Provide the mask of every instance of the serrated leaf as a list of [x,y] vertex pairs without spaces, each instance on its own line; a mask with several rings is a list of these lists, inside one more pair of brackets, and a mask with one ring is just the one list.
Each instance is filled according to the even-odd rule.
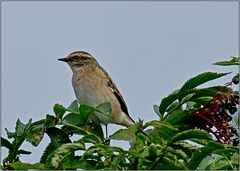
[[159,111],[161,114],[162,115],[164,114],[168,106],[173,103],[173,102],[179,98],[180,94],[179,95],[179,91],[178,89],[174,91],[166,97],[162,99],[161,103],[160,101]]
[[109,137],[110,139],[115,140],[124,140],[130,142],[130,143],[136,138],[135,134],[138,129],[139,126],[137,125],[139,124],[135,124],[131,126],[126,129],[121,129],[117,131]]
[[63,122],[70,123],[68,124],[75,125],[84,125],[85,123],[81,118],[80,114],[72,113],[67,114],[63,119]]
[[239,168],[239,161],[240,157],[238,153],[234,153],[231,158],[232,159],[226,159],[225,156],[219,156],[212,160],[210,165],[207,167],[205,168],[208,170],[238,170]]
[[49,137],[50,137],[52,143],[53,142],[55,146],[56,144],[56,147],[58,147],[63,144],[66,143],[68,143],[72,141],[70,140],[68,135],[60,129],[55,127],[50,127],[52,128],[46,128],[46,132]]
[[84,150],[85,148],[83,144],[81,143],[66,143],[68,144],[64,144],[58,148],[52,153],[47,157],[46,162],[46,166],[47,168],[64,169],[61,165],[65,164],[64,163],[64,160],[68,157],[72,155],[74,151],[79,150]]
[[164,121],[170,123],[172,125],[192,125],[193,127],[195,126],[193,122],[190,120],[192,120],[196,118],[190,113],[185,111],[180,110],[176,110],[173,112],[164,119]]
[[187,130],[180,133],[178,133],[171,139],[169,143],[172,143],[183,140],[189,140],[193,138],[198,139],[203,139],[212,140],[212,137],[205,131],[193,129],[189,130]]
[[198,103],[200,103],[200,105],[201,105],[205,104],[209,102],[214,98],[211,96],[205,96],[203,97],[193,98],[191,101]]
[[61,118],[62,118],[62,117],[66,111],[66,108],[62,105],[57,103],[57,104],[54,105],[53,109],[56,116],[56,117]]
[[72,159],[71,162],[65,164],[64,166],[66,169],[70,169],[75,168],[86,170],[97,170],[97,166],[99,163],[98,161],[92,160],[81,160],[81,158],[79,159],[76,157]]
[[54,117],[54,116],[47,114],[46,117],[44,126],[48,127],[51,128],[49,127],[54,127],[56,124],[57,118]]
[[182,91],[176,90],[166,97],[162,99],[162,100],[160,104],[159,110],[161,114],[164,114],[169,105],[170,105],[175,101],[179,99],[180,100],[190,94],[194,93],[196,94],[192,97],[193,99],[196,98],[208,96],[212,96],[214,95],[221,90],[221,92],[228,93],[232,92],[232,89],[224,86],[215,86],[206,88],[198,89],[192,89],[184,91]]
[[154,170],[170,170],[168,169],[175,170],[187,170],[186,166],[182,163],[176,160],[175,161],[171,159],[167,158],[169,157],[164,156],[161,161],[158,162],[155,167],[151,168]]
[[190,79],[184,84],[180,90],[181,91],[183,91],[195,88],[196,87],[209,81],[219,78],[228,74],[230,74],[230,72],[228,73],[218,73],[208,72],[204,72],[206,73],[202,73]]
[[210,164],[211,164],[213,157],[211,156],[206,156],[201,162],[198,167],[199,170],[206,170],[206,167]]
[[70,140],[68,135],[64,132],[58,128],[53,127],[51,128],[47,128],[46,131],[47,135],[50,137],[51,141],[45,149],[41,157],[40,162],[45,164],[46,160],[50,154],[62,145],[67,143],[71,143],[71,140]]
[[[174,111],[175,110],[181,110],[181,107],[182,103],[178,101],[175,101],[171,104],[170,104],[166,110],[166,112],[168,112],[169,113]],[[166,115],[165,116],[166,118]]]
[[39,145],[39,144],[43,138],[45,131],[44,127],[45,119],[38,121],[31,124],[31,128],[27,130],[29,131],[27,133],[25,139],[34,146],[35,146],[35,147]]
[[70,105],[67,109],[67,110],[73,113],[79,114],[79,109],[78,100],[74,100],[73,103],[72,101]]
[[146,128],[150,126],[153,126],[154,128],[148,135],[153,144],[154,143],[162,145],[167,143],[167,141],[179,131],[177,128],[170,124],[164,121],[153,121],[155,120],[148,122],[143,126]]
[[93,123],[91,125],[87,125],[86,128],[86,130],[95,135],[103,141],[104,140],[104,136],[103,131],[101,125]]
[[15,128],[17,137],[18,136],[22,136],[25,130],[26,126],[26,125],[21,122],[19,118],[16,123],[16,127]]
[[13,147],[11,143],[6,139],[2,137],[1,138],[1,147],[6,147],[6,148],[10,150],[8,151],[12,151],[13,149]]
[[80,104],[79,110],[80,112],[80,118],[79,118],[82,123],[86,123],[90,114],[96,110],[91,106],[84,104]]
[[181,100],[181,103],[183,104],[191,100],[196,93],[191,93],[187,95]]
[[[224,146],[214,141],[210,141],[208,140],[206,144],[202,148],[198,148],[198,150],[194,151],[191,158],[188,163],[187,165],[188,169],[193,170],[195,170],[197,168],[204,158],[211,154],[213,151],[224,148]],[[199,138],[198,140],[200,140]]]
[[214,65],[227,66],[235,65],[239,65],[239,58],[235,57],[232,57],[232,59],[228,61],[221,61],[213,63]]
[[43,131],[39,132],[32,132],[30,131],[26,136],[26,140],[32,144],[32,145],[36,147],[36,145],[37,147],[42,140],[44,135],[44,132]]
[[112,108],[110,103],[108,102],[100,104],[96,107],[96,110],[102,113],[103,114],[107,115],[111,115],[112,113]]
[[14,138],[16,136],[16,132],[10,132],[6,127],[5,130],[9,139]]
[[102,141],[99,137],[93,134],[89,134],[85,135],[82,139],[81,137],[81,142],[86,143],[91,143],[96,144],[97,143],[101,143]]
[[14,163],[10,163],[9,165],[16,170],[30,170],[28,169],[32,170],[30,169],[37,170],[46,170],[45,166],[44,165],[44,164],[37,163],[35,164],[26,163],[18,162],[12,162]]
[[40,159],[40,163],[45,163],[48,156],[55,150],[57,149],[55,148],[59,147],[54,144],[55,143],[50,142],[46,147],[44,150]]
[[153,108],[156,114],[161,118],[164,116],[160,114],[162,113],[159,112],[159,106],[155,104],[154,106],[153,104]]

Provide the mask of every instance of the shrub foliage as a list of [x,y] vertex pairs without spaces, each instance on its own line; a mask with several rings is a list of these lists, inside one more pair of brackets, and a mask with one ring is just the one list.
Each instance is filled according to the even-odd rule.
[[[7,138],[1,137],[1,146],[9,150],[8,154],[2,161],[2,169],[35,169],[39,170],[46,169],[84,169],[91,170],[95,169],[128,170],[163,170],[167,169],[176,170],[214,169],[212,170],[239,169],[239,134],[237,129],[239,124],[237,108],[239,105],[239,96],[238,92],[233,90],[232,85],[239,84],[239,73],[235,74],[232,80],[224,85],[213,86],[202,88],[197,87],[210,81],[224,76],[231,73],[226,73],[204,72],[190,79],[181,87],[162,99],[159,105],[153,105],[154,112],[159,116],[159,120],[154,120],[144,123],[141,119],[134,125],[128,128],[119,130],[105,139],[103,133],[101,126],[88,122],[88,117],[96,111],[108,116],[111,112],[111,107],[110,103],[105,103],[95,107],[84,104],[79,105],[76,99],[67,108],[60,104],[55,104],[53,108],[54,114],[47,114],[45,118],[34,122],[30,119],[27,123],[22,123],[19,118],[16,123],[15,130],[12,132],[6,129],[7,134]],[[49,136],[51,140],[42,153],[38,163],[23,163],[20,159],[21,155],[28,155],[32,153],[21,148],[22,143],[26,141],[37,147],[45,135]],[[230,65],[239,65],[239,58],[233,57],[228,61],[215,62],[215,65],[229,66]],[[115,146],[111,145],[111,140],[126,141],[130,142],[128,150]],[[76,142],[71,139],[72,134],[78,134],[80,138]]]

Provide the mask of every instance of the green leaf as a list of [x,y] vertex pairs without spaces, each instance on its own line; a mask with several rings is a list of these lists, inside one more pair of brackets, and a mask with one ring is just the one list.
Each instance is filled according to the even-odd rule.
[[8,129],[6,127],[5,129],[7,133],[8,138],[10,139],[15,137],[16,136],[16,132],[12,132],[8,131]]
[[44,164],[37,163],[33,164],[28,163],[16,162],[12,162],[14,163],[10,163],[9,165],[16,170],[30,170],[28,169],[33,170],[46,170],[45,166],[44,165]]
[[34,146],[38,146],[41,141],[42,141],[45,131],[45,120],[41,120],[36,122],[35,122],[31,124],[31,128],[29,129],[28,130],[28,131],[25,138],[29,142]]
[[196,93],[191,93],[187,95],[181,100],[181,103],[183,104],[191,100]]
[[55,127],[50,127],[52,128],[46,128],[46,132],[47,134],[50,138],[52,143],[54,143],[56,147],[58,147],[63,144],[66,143],[68,143],[72,141],[70,140],[68,135],[60,129]]
[[2,137],[1,138],[1,146],[4,147],[8,148],[10,152],[11,151],[13,150],[13,147],[11,143],[6,139]]
[[67,114],[63,119],[63,122],[70,123],[68,124],[75,125],[84,125],[85,123],[81,118],[80,114],[72,113]]
[[81,160],[82,159],[80,156],[80,159],[77,157],[76,157],[72,159],[71,162],[63,164],[65,165],[63,166],[67,169],[69,169],[76,168],[86,170],[97,170],[97,165],[100,163],[94,160]]
[[[167,116],[168,115],[175,110],[181,110],[182,103],[178,101],[175,101],[171,104],[170,104],[166,110],[167,113],[168,111],[168,113]],[[166,118],[166,114],[165,117]]]
[[195,95],[191,98],[193,99],[206,96],[212,96],[214,95],[221,90],[221,92],[228,93],[232,92],[232,89],[224,86],[214,86],[212,87],[205,88],[199,89],[189,89],[191,90],[182,91],[176,90],[166,97],[162,99],[161,103],[160,104],[159,110],[161,114],[164,114],[169,105],[171,105],[174,101],[178,99],[180,100],[190,94],[195,93]]
[[221,77],[226,75],[230,73],[231,72],[227,73],[218,73],[208,72],[204,72],[206,73],[202,73],[190,79],[184,84],[180,90],[181,91],[192,89],[202,84],[207,82]]
[[42,140],[44,135],[44,132],[43,131],[38,133],[32,133],[31,135],[31,132],[28,133],[26,137],[26,140],[32,144],[32,145],[36,147],[36,145],[37,147]]
[[59,146],[51,142],[46,146],[46,147],[44,150],[40,159],[40,163],[45,163],[48,156],[55,150],[57,150],[55,149]]
[[219,156],[212,160],[210,165],[207,167],[205,168],[208,170],[238,170],[239,168],[239,159],[240,157],[238,153],[234,153],[231,158],[232,159],[227,159],[223,156]]
[[[15,128],[17,136],[22,136],[24,133],[25,129],[27,125],[23,124],[20,120],[19,118],[16,123],[16,127]],[[28,121],[31,122],[31,121],[32,120]]]
[[135,134],[138,129],[139,125],[137,124],[135,124],[125,129],[121,129],[117,131],[109,137],[109,138],[113,140],[113,139],[116,140],[123,140],[127,141],[131,143],[136,138]]
[[93,123],[91,124],[90,124],[86,126],[86,130],[95,135],[103,141],[104,140],[104,136],[103,131],[101,125]]
[[[208,140],[206,144],[202,148],[198,148],[197,150],[193,152],[192,156],[187,165],[188,169],[193,170],[195,170],[199,165],[202,161],[203,159],[209,155],[211,155],[213,151],[224,148],[224,146],[214,141],[210,141]],[[198,140],[202,141],[199,139],[198,139]],[[195,139],[194,142],[196,142]]]
[[70,143],[71,141],[66,133],[59,129],[55,127],[50,127],[52,128],[47,128],[46,131],[47,135],[50,137],[51,141],[46,148],[43,153],[40,160],[41,163],[45,163],[48,156],[55,150],[62,145],[66,143]]
[[175,127],[168,123],[164,121],[153,121],[155,120],[148,122],[143,126],[146,128],[150,126],[153,126],[154,128],[148,135],[152,143],[161,144],[166,144],[169,139],[176,134],[179,130]]
[[56,124],[57,118],[54,117],[54,116],[47,114],[46,117],[45,122],[45,126],[51,128],[49,127],[54,127]]
[[191,121],[195,119],[196,119],[195,116],[188,112],[180,110],[176,110],[174,111],[164,119],[164,121],[169,123],[173,125],[192,125],[193,127],[195,126],[193,122]]
[[160,114],[162,113],[159,112],[159,106],[157,105],[153,105],[153,108],[156,114],[161,118],[164,116]]
[[108,115],[112,114],[112,108],[110,103],[108,102],[100,104],[96,107],[96,110],[102,113],[103,114]]
[[174,91],[166,97],[162,99],[162,100],[159,107],[159,111],[161,114],[162,115],[164,114],[168,106],[174,102],[174,101],[178,99],[180,95],[179,93],[179,89],[178,89]]
[[203,139],[212,140],[212,138],[206,131],[191,129],[192,130],[187,130],[180,133],[178,133],[171,139],[169,143],[172,143],[183,140],[191,140],[192,138],[199,139]]
[[51,168],[60,169],[58,168],[64,169],[64,167],[62,167],[64,164],[64,160],[68,157],[72,155],[74,151],[80,150],[84,150],[85,148],[83,144],[81,143],[66,143],[68,144],[64,144],[58,148],[52,153],[47,157],[46,164],[47,168]]
[[150,169],[155,170],[187,170],[187,168],[180,162],[176,160],[175,161],[166,157],[165,155],[156,165],[156,166]]
[[206,156],[201,162],[198,167],[198,170],[206,170],[206,168],[210,163],[211,165],[212,161],[213,157],[211,156]]
[[233,157],[231,156],[235,153],[238,153],[239,151],[239,147],[229,146],[229,147],[222,149],[216,150],[215,149],[214,154],[221,155],[223,155],[228,158]]
[[73,103],[72,101],[70,105],[67,109],[67,110],[73,113],[75,113],[79,114],[79,111],[78,100],[74,100]]
[[99,137],[93,134],[88,134],[84,136],[81,140],[81,142],[86,143],[91,143],[96,144],[97,143],[101,143],[102,141]]
[[167,113],[168,111],[168,115],[175,110],[179,110],[183,108],[181,106],[185,103],[191,100],[196,93],[191,93],[189,94],[188,94],[184,97],[183,98],[180,102],[176,101],[171,104],[166,110]]
[[212,64],[216,65],[225,66],[235,65],[239,65],[239,58],[235,57],[232,57],[232,59],[228,61],[220,61]]
[[53,109],[56,116],[56,117],[61,118],[62,118],[62,117],[66,111],[66,108],[62,105],[57,103],[57,104],[54,105]]
[[92,107],[88,105],[84,104],[80,104],[79,110],[80,112],[80,118],[78,119],[80,119],[82,123],[87,123],[88,118],[91,113],[95,111],[96,110]]

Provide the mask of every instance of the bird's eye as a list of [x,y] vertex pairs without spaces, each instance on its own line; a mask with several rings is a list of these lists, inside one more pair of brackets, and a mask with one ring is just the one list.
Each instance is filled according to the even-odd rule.
[[76,55],[71,58],[76,61],[79,60],[80,57]]

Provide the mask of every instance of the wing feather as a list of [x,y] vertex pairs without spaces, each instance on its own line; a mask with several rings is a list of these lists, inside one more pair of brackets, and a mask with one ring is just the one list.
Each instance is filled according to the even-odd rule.
[[122,110],[133,122],[134,124],[135,122],[130,116],[128,112],[127,106],[126,103],[123,98],[118,89],[116,85],[111,78],[107,72],[101,67],[100,67],[102,71],[106,74],[107,78],[109,78],[108,81],[108,86],[109,88],[113,93],[119,102]]

